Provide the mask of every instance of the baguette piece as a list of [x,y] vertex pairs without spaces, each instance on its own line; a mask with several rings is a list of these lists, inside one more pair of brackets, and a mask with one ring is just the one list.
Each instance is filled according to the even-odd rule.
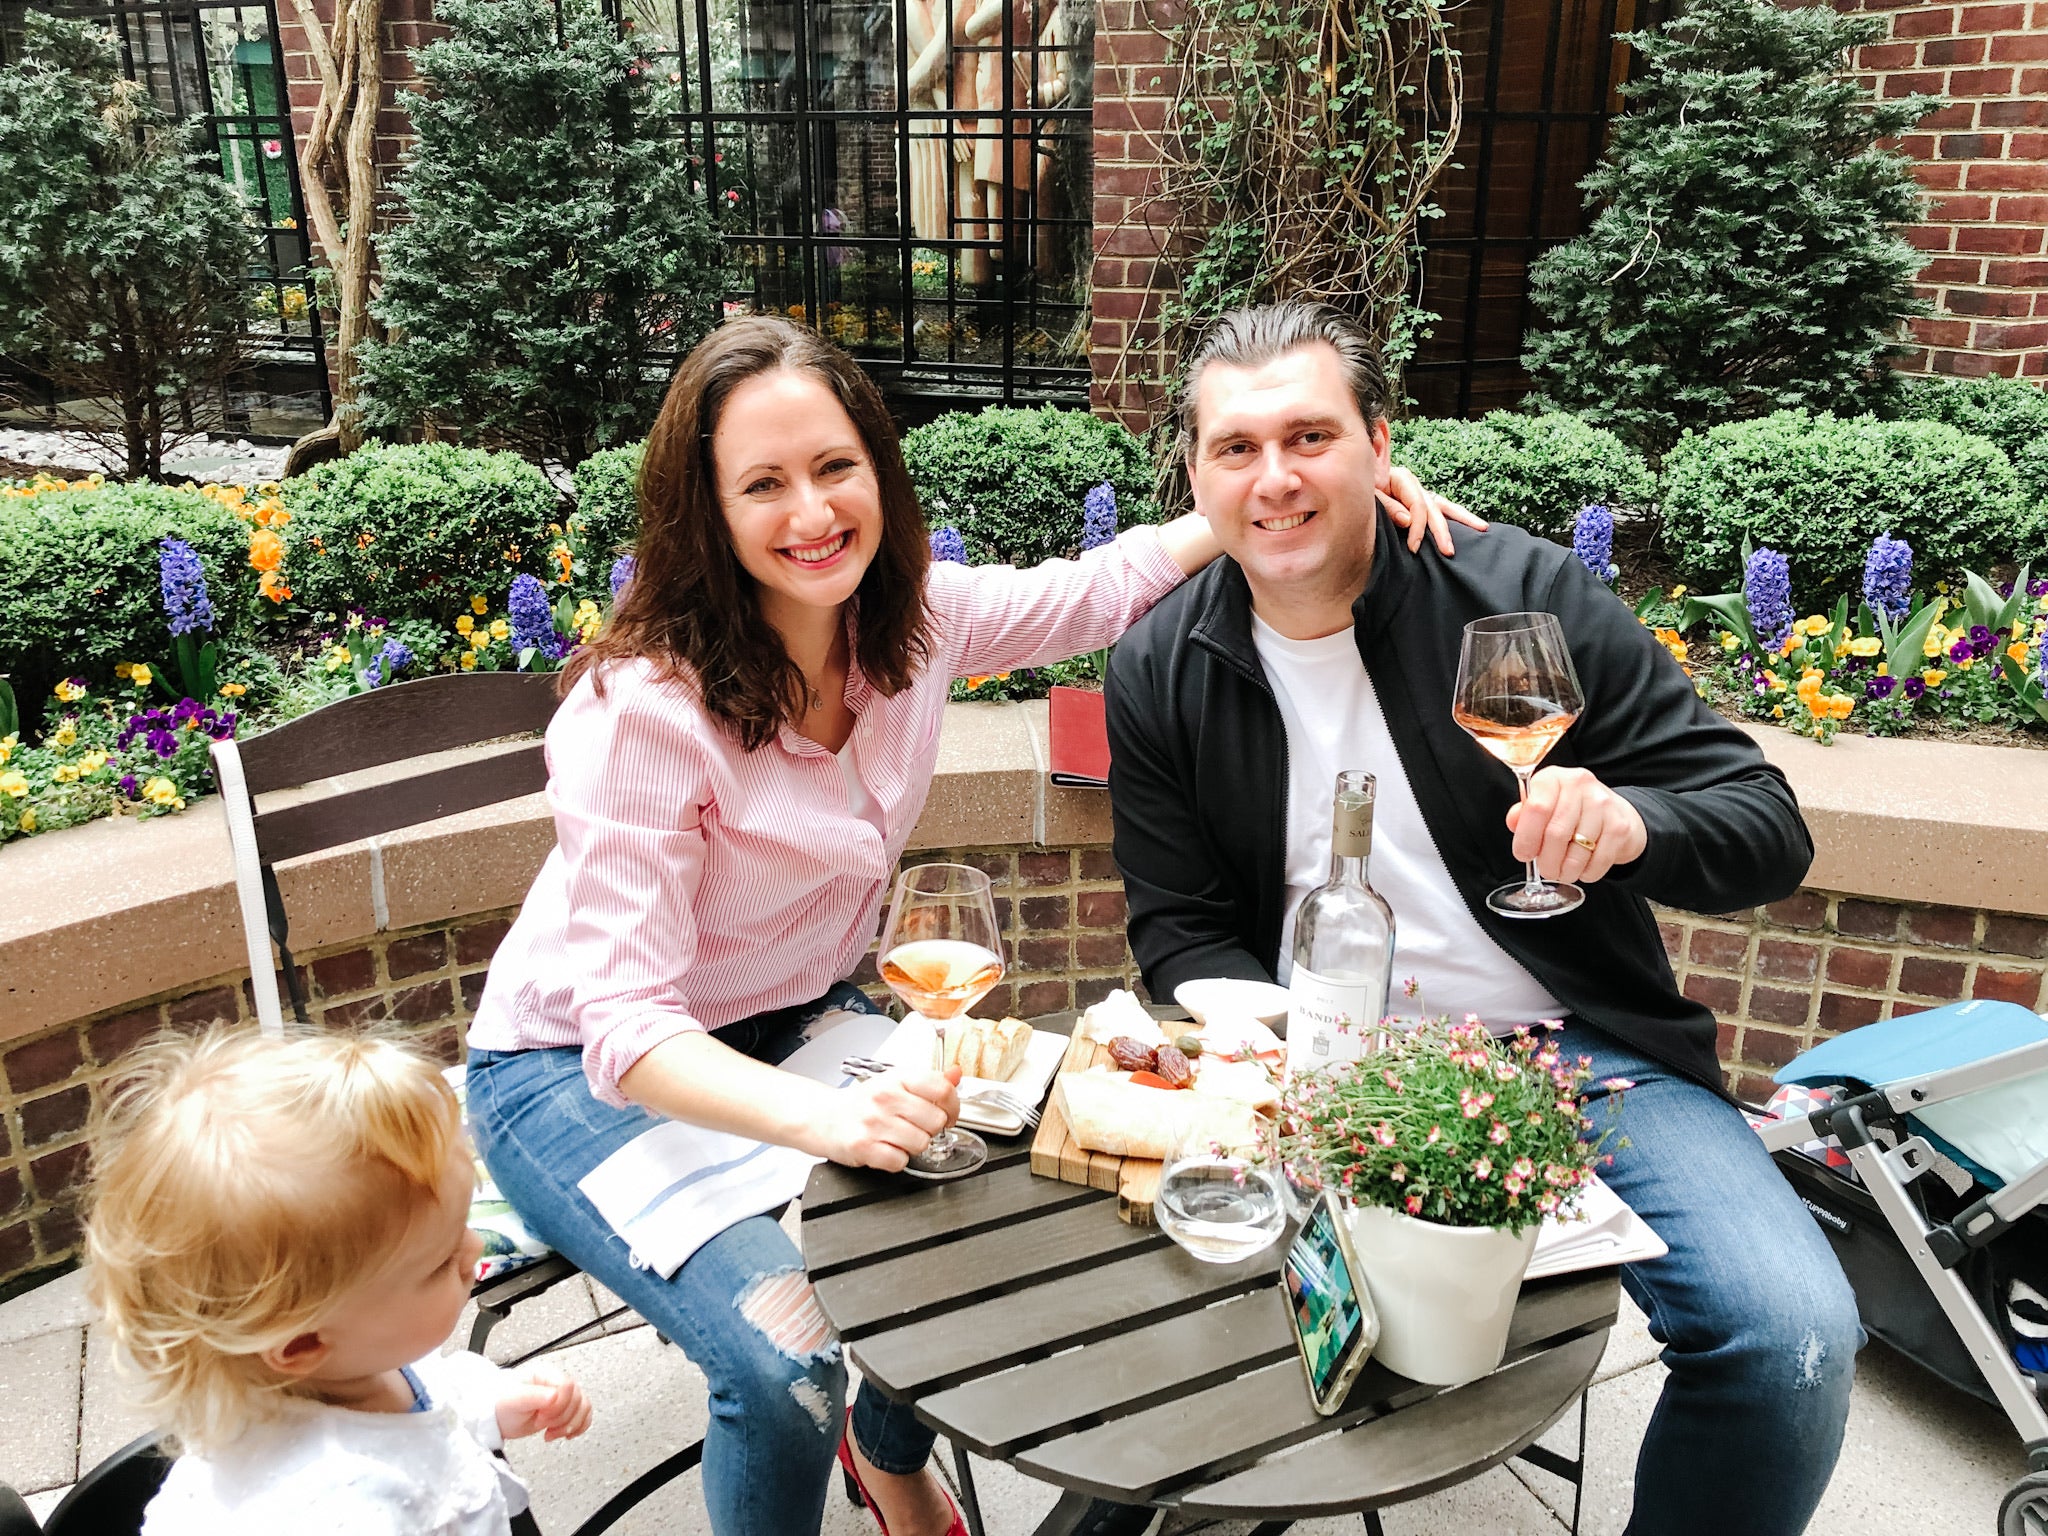
[[945,1065],[959,1067],[963,1075],[995,1081],[1008,1081],[1021,1065],[1033,1033],[1029,1026],[1014,1017],[998,1021],[972,1019],[960,1020],[948,1026],[945,1039]]
[[1192,1132],[1226,1147],[1243,1147],[1256,1143],[1256,1118],[1251,1106],[1233,1099],[1200,1095],[1184,1090],[1165,1090],[1132,1084],[1126,1074],[1097,1069],[1063,1074],[1056,1080],[1055,1090],[1070,1137],[1081,1148],[1117,1156],[1166,1159],[1183,1132]]

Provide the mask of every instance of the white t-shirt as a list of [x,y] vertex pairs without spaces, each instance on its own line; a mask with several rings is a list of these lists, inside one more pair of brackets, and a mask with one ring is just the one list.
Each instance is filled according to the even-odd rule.
[[427,1409],[406,1413],[363,1412],[291,1397],[226,1447],[179,1456],[145,1514],[143,1536],[495,1536],[509,1536],[511,1514],[527,1508],[526,1486],[491,1452],[502,1447],[495,1411],[509,1374],[479,1355],[458,1353],[423,1359],[411,1367],[428,1399]]
[[[1289,766],[1286,861],[1287,905],[1277,969],[1283,986],[1290,977],[1295,912],[1308,893],[1329,880],[1332,805],[1338,772],[1368,770],[1377,780],[1369,878],[1396,915],[1395,960],[1390,1008],[1396,1015],[1477,1015],[1495,1029],[1561,1016],[1563,1007],[1480,927],[1448,874],[1414,797],[1351,629],[1311,641],[1289,640],[1253,613],[1253,640],[1285,722]],[[1411,1001],[1403,990],[1411,977],[1421,985],[1419,998]]]
[[848,814],[867,822],[879,832],[886,832],[879,807],[861,779],[856,754],[856,743],[860,736],[857,730],[835,755],[846,796]]

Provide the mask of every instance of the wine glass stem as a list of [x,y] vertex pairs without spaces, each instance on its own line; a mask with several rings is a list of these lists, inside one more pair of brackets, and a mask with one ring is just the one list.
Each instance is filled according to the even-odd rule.
[[[1546,889],[1535,860],[1530,858],[1526,864],[1525,893],[1534,896]],[[1525,816],[1531,776],[1534,770],[1530,768],[1514,768],[1518,783],[1519,795]]]

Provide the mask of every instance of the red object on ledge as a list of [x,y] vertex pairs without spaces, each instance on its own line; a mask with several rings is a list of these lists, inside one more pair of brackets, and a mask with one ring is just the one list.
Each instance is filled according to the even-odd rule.
[[1106,729],[1105,695],[1097,690],[1054,685],[1049,692],[1049,736],[1050,776],[1052,783],[1067,787],[1105,787],[1111,759]]

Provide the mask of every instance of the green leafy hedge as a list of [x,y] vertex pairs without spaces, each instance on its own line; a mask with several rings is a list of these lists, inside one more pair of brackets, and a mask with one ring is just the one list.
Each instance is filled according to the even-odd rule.
[[1998,377],[1967,379],[1915,377],[1900,380],[1898,408],[1889,414],[1902,418],[1939,421],[1997,444],[2017,467],[2027,448],[2048,441],[2048,393],[2036,385]]
[[904,435],[904,455],[930,525],[958,528],[971,563],[1001,562],[1024,566],[1075,553],[1080,543],[1084,497],[1106,479],[1117,489],[1119,527],[1157,520],[1151,461],[1140,441],[1124,427],[1077,410],[989,407],[977,414],[952,413]]
[[1424,485],[1487,518],[1508,522],[1546,536],[1566,536],[1580,508],[1590,503],[1646,508],[1655,498],[1656,482],[1644,459],[1614,434],[1564,412],[1533,416],[1495,410],[1479,422],[1451,419],[1428,419],[1399,423],[1393,430],[1393,461],[1412,470]]
[[2011,464],[1995,444],[1940,422],[1841,418],[1786,410],[1758,420],[1730,423],[1682,439],[1665,460],[1663,529],[1679,568],[1694,585],[1739,585],[1744,536],[1787,556],[1796,592],[1807,605],[1857,589],[1868,544],[1881,533],[1908,540],[1916,553],[1916,569],[1932,577],[2035,556],[2043,550],[2042,516],[2022,503]]
[[645,440],[596,453],[575,468],[573,475],[581,542],[588,557],[606,571],[617,554],[628,552],[637,538],[640,521],[635,488]]
[[161,540],[172,535],[192,545],[202,563],[218,620],[215,633],[224,637],[249,628],[247,608],[234,594],[254,585],[247,563],[248,529],[227,506],[196,491],[140,483],[0,500],[0,673],[10,673],[25,723],[40,716],[57,680],[82,675],[97,692],[110,685],[117,662],[148,662],[161,670],[171,653],[161,597],[158,558]]
[[517,455],[438,444],[367,447],[285,483],[280,494],[290,510],[288,576],[300,602],[317,612],[338,612],[352,605],[380,614],[452,619],[477,591],[497,599],[519,572],[550,575],[547,554],[559,514],[558,495],[540,471]]

